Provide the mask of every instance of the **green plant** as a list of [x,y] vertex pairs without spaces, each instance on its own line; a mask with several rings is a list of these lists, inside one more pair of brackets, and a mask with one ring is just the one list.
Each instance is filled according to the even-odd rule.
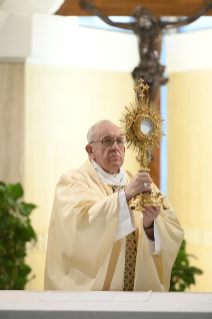
[[23,190],[21,184],[6,184],[0,181],[0,290],[9,290],[13,289],[18,290],[24,289],[25,284],[33,278],[28,278],[31,268],[24,262],[24,258],[26,255],[26,243],[32,240],[36,241],[36,235],[31,225],[29,217],[32,211],[36,206],[33,204],[26,203],[20,200],[23,196]]
[[185,291],[186,288],[190,287],[191,284],[195,284],[195,279],[194,275],[199,275],[203,274],[203,271],[198,268],[190,266],[189,263],[188,257],[190,257],[197,258],[193,255],[189,254],[187,254],[185,249],[186,247],[186,242],[187,241],[183,240],[172,270],[171,276],[170,287],[169,291]]

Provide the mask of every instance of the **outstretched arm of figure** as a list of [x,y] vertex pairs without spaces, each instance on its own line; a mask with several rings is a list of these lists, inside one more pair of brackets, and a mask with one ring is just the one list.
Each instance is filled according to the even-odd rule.
[[93,1],[91,2],[86,1],[82,0],[80,0],[79,3],[82,8],[87,11],[91,13],[96,16],[97,16],[102,20],[109,25],[116,27],[117,27],[130,30],[134,30],[134,27],[135,23],[124,23],[114,22],[111,20],[101,12],[95,7]]
[[166,22],[160,21],[161,28],[166,30],[168,29],[175,28],[190,24],[191,23],[197,20],[198,18],[212,10],[212,1],[208,1],[206,0],[206,5],[203,9],[196,13],[181,21],[171,22]]

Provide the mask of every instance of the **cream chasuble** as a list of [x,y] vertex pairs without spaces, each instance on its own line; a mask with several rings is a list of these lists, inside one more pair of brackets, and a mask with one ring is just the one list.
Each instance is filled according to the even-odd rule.
[[[89,159],[81,168],[68,172],[62,176],[57,185],[49,228],[48,243],[45,273],[45,290],[98,291],[106,290],[123,291],[124,278],[126,237],[114,242],[119,221],[119,206],[118,193],[113,193],[112,188],[105,183],[101,182],[99,177]],[[161,242],[161,249],[159,254],[153,255],[149,252],[148,243],[143,226],[143,216],[141,212],[133,211],[136,228],[136,238],[137,252],[134,291],[168,291],[170,280],[171,270],[183,238],[184,233],[176,216],[168,200],[165,197],[165,203],[170,210],[162,211],[155,221]],[[127,172],[127,180],[132,179],[132,174]],[[153,183],[153,193],[157,192],[157,188]]]

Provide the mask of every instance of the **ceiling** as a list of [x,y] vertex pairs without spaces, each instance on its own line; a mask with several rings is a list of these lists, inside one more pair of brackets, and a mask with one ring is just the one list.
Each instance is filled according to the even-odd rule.
[[[154,14],[159,17],[164,16],[187,16],[195,13],[205,7],[206,1],[204,0],[95,0],[94,3],[97,8],[103,13],[108,16],[131,16],[132,12],[136,6],[143,6],[148,8]],[[77,0],[65,0],[61,7],[56,13],[57,15],[68,16],[87,16],[91,15],[80,7]],[[209,14],[212,15],[212,10]]]

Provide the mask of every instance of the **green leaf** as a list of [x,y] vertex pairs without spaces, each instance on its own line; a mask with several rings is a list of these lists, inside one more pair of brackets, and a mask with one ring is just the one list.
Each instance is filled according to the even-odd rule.
[[18,199],[22,197],[23,197],[23,189],[20,183],[16,183],[18,184],[9,184],[7,187],[7,188],[9,192],[12,196],[14,199]]
[[203,271],[198,268],[194,267],[190,267],[190,272],[192,272],[194,274],[199,274],[199,275],[203,274]]
[[35,204],[21,202],[21,205],[26,213],[25,212],[26,216],[27,216],[31,214],[31,212],[38,206],[34,205]]
[[25,284],[33,278],[33,275],[29,276],[31,269],[28,265],[23,262],[26,255],[26,242],[33,240],[36,241],[36,235],[32,227],[31,222],[28,216],[36,206],[36,205],[29,203],[21,202],[17,201],[23,196],[23,189],[19,183],[14,185],[13,184],[7,185],[0,181],[0,290],[8,289],[6,290],[15,289],[24,289]]
[[0,186],[1,186],[5,187],[6,185],[4,182],[0,181]]
[[200,269],[195,267],[191,267],[189,264],[189,260],[188,257],[191,257],[196,258],[196,256],[189,254],[186,253],[186,242],[184,239],[181,245],[181,246],[174,264],[172,270],[170,283],[170,287],[169,291],[185,291],[185,289],[189,287],[191,284],[195,284],[195,279],[194,275],[200,275],[204,272]]
[[18,204],[13,198],[9,197],[7,198],[8,206],[14,210],[14,211],[18,208]]
[[27,216],[27,212],[24,208],[22,204],[18,203],[17,204],[17,208],[19,212],[22,216]]
[[187,254],[187,257],[191,257],[197,260],[198,259],[195,255],[191,254]]

